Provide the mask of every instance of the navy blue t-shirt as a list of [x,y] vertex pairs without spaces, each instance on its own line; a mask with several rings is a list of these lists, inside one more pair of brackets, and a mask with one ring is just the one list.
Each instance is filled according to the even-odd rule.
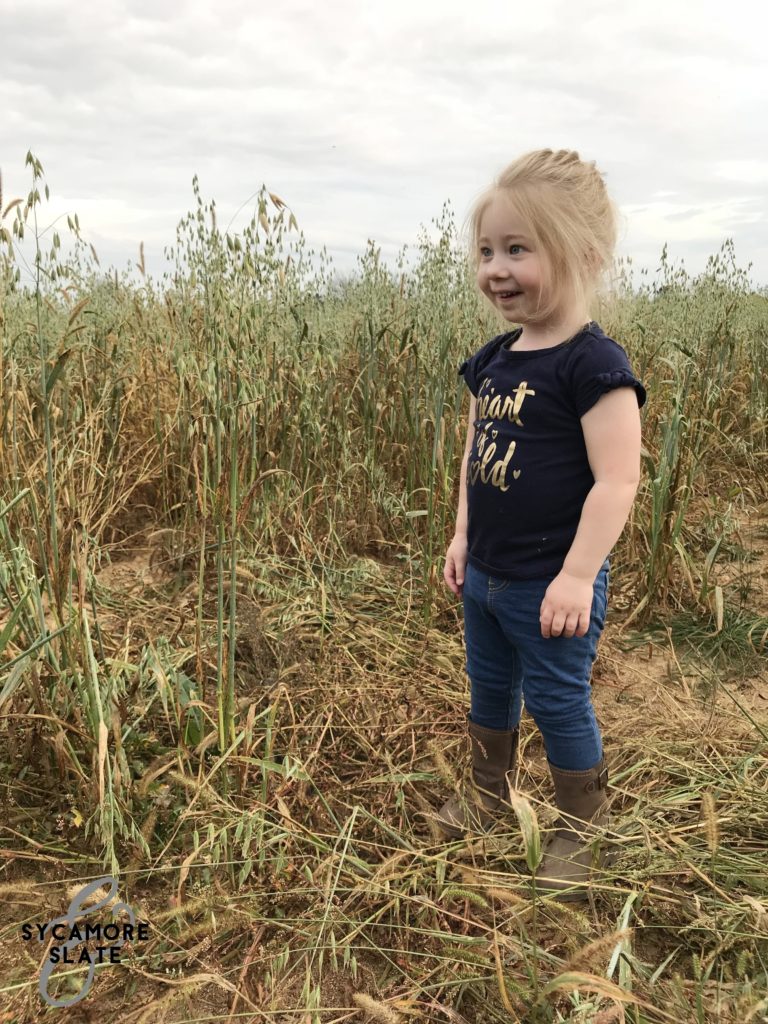
[[461,365],[458,371],[476,399],[475,437],[467,465],[468,562],[494,576],[512,580],[558,575],[575,537],[586,497],[594,483],[580,419],[606,391],[623,386],[635,387],[639,408],[646,402],[646,390],[632,371],[624,348],[604,333],[597,322],[593,321],[571,340],[549,348],[532,351],[516,351],[513,347],[523,328],[494,337]]

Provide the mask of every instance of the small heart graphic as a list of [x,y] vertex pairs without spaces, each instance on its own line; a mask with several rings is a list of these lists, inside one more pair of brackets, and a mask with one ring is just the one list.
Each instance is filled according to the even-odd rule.
[[518,469],[513,471],[513,476],[515,479],[519,478],[521,472],[522,471]]
[[497,437],[498,431],[496,430],[494,430],[490,433],[492,433],[492,437],[495,439]]

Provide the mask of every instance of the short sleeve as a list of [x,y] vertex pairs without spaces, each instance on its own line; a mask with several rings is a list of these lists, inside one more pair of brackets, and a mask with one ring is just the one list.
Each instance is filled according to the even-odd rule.
[[573,389],[577,414],[581,418],[598,400],[605,393],[619,387],[629,386],[634,387],[639,409],[644,405],[647,397],[646,391],[643,385],[633,372],[626,354],[620,345],[606,336],[598,337],[592,336],[588,345],[584,346],[573,367]]
[[458,375],[462,375],[471,393],[477,398],[483,371],[503,343],[508,334],[504,334],[494,337],[469,358],[462,361],[458,368]]
[[474,396],[477,397],[478,389],[473,367],[474,357],[470,357],[469,359],[465,359],[459,366],[458,371],[458,375],[463,375],[465,382]]

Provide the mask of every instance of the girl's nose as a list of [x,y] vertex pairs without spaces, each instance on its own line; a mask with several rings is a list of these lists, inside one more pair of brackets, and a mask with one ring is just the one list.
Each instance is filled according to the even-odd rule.
[[486,264],[486,269],[490,276],[503,276],[506,272],[506,266],[504,258],[493,256]]
[[487,270],[488,277],[493,280],[505,280],[509,278],[509,269],[503,265],[501,261],[488,265]]

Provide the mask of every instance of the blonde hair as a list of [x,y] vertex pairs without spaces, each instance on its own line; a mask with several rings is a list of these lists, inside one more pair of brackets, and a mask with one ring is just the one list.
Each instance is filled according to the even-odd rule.
[[[577,305],[589,312],[599,292],[611,289],[611,275],[620,217],[618,207],[608,194],[603,177],[592,160],[588,163],[580,159],[577,151],[542,149],[527,153],[510,163],[476,199],[465,222],[465,232],[469,239],[469,266],[476,276],[480,260],[478,239],[482,217],[490,202],[499,196],[506,198],[515,208],[536,248],[543,256],[543,281],[538,294],[537,314],[544,318],[551,317],[561,305],[564,297],[570,294]],[[549,299],[542,305],[542,290],[548,287]]]

